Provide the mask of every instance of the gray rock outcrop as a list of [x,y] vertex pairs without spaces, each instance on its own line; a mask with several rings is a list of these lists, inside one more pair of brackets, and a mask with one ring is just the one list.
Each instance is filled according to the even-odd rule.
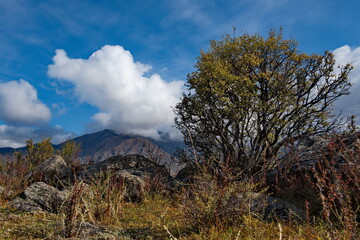
[[13,207],[20,211],[29,212],[46,210],[47,211],[57,213],[65,202],[66,201],[67,193],[66,191],[61,191],[43,182],[36,182],[29,186],[24,192],[20,194],[13,200],[9,204]]
[[78,176],[86,181],[92,180],[103,173],[111,173],[113,177],[117,178],[124,183],[124,186],[126,190],[125,195],[125,199],[133,201],[141,201],[144,195],[145,187],[147,182],[150,186],[155,180],[162,185],[163,190],[167,191],[171,191],[177,188],[179,185],[178,181],[173,178],[168,172],[164,166],[159,165],[140,155],[131,155],[123,156],[119,155],[107,159],[90,166]]
[[70,167],[66,163],[63,158],[59,155],[55,155],[54,157],[50,158],[42,163],[38,168],[30,172],[26,177],[26,181],[31,183],[41,181],[59,189],[63,189],[66,186],[70,185],[72,180],[71,181],[72,176]]
[[199,173],[199,172],[196,166],[192,165],[187,165],[178,172],[175,179],[181,182],[187,184],[185,183],[190,183],[192,179],[195,175]]
[[266,219],[270,219],[274,218],[278,219],[287,220],[291,219],[292,220],[304,220],[306,219],[306,215],[305,211],[286,201],[274,197],[266,196],[265,198],[266,206],[264,214],[264,218]]
[[251,212],[256,213],[263,217],[264,220],[271,220],[275,219],[288,220],[306,220],[306,214],[303,210],[288,202],[278,198],[262,194],[263,193],[248,192],[237,196],[242,201],[240,202],[249,203]]
[[88,174],[93,175],[102,171],[108,171],[115,172],[121,170],[135,170],[143,173],[153,177],[158,174],[162,174],[168,178],[172,178],[167,171],[165,167],[158,164],[148,159],[141,155],[133,154],[135,155],[125,155],[127,156],[120,155],[114,156],[102,161],[98,162],[93,165],[89,166],[85,171],[85,175]]
[[143,200],[145,193],[145,181],[140,177],[135,175],[130,172],[125,170],[117,171],[114,177],[118,179],[116,180],[124,183],[125,191],[125,195],[124,193],[125,200],[127,200],[133,202],[139,202]]

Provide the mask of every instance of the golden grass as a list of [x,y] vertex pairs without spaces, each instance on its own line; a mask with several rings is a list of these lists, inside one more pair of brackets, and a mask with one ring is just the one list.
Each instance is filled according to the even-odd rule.
[[[332,239],[346,240],[346,236],[340,230],[337,232],[329,231],[327,225],[319,222],[315,224],[283,223],[268,222],[260,220],[250,216],[242,216],[243,220],[241,225],[234,227],[221,226],[211,227],[198,231],[194,231],[183,218],[181,210],[178,206],[177,201],[163,196],[156,195],[152,198],[148,199],[141,203],[124,203],[123,211],[118,221],[109,225],[101,225],[111,233],[108,237],[95,236],[94,239],[148,239],[217,240],[267,240],[279,239],[283,240]],[[0,239],[62,239],[62,231],[63,229],[61,215],[57,215],[43,212],[34,214],[18,212],[12,209],[6,204],[0,204]]]
[[0,239],[53,239],[55,236],[60,234],[61,228],[60,221],[60,217],[57,215],[44,212],[34,213],[24,213],[18,212],[12,209],[6,204],[0,204]]

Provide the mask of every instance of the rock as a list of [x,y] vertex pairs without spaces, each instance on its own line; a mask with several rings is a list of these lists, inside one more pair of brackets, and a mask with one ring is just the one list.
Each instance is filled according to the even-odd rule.
[[274,218],[284,220],[305,220],[306,218],[306,212],[301,209],[290,203],[275,197],[266,196],[265,198],[267,207],[265,209],[265,214],[264,218],[269,219]]
[[265,220],[279,219],[284,220],[305,220],[306,216],[305,212],[301,209],[290,203],[281,199],[265,195],[258,193],[246,193],[247,195],[241,197],[244,202],[249,202],[250,206],[251,212],[257,212],[261,214]]
[[160,188],[164,191],[171,191],[176,190],[179,186],[179,182],[172,177],[168,172],[165,167],[158,164],[140,155],[131,155],[123,156],[119,155],[107,159],[90,166],[78,176],[88,182],[99,176],[104,172],[109,173],[118,178],[123,180],[126,189],[125,198],[132,201],[142,201],[146,184],[149,189],[153,189]]
[[63,179],[67,177],[71,174],[71,170],[67,165],[63,158],[59,155],[55,155],[54,157],[47,160],[39,166],[39,170],[43,173],[45,178],[51,178],[56,177],[60,179]]
[[50,186],[43,182],[36,182],[31,185],[22,193],[16,198],[10,202],[11,206],[21,211],[32,211],[45,210],[51,212],[57,213],[65,202],[67,196],[67,192],[63,192],[51,186]]
[[29,173],[26,177],[26,179],[29,183],[34,182],[41,181],[46,183],[61,190],[64,186],[68,186],[72,182],[71,177],[72,173],[70,167],[68,167],[66,163],[60,155],[55,155],[54,157],[50,158],[44,162],[35,170]]
[[198,169],[193,165],[187,165],[178,172],[175,179],[181,182],[186,184],[191,182],[193,177],[198,173]]
[[81,234],[91,236],[89,235],[94,235],[100,232],[103,232],[104,230],[103,228],[96,226],[88,222],[84,222],[79,225],[80,231]]
[[4,194],[5,194],[5,188],[1,186],[0,187],[0,196]]
[[9,203],[12,207],[22,212],[30,212],[43,211],[43,208],[37,203],[31,200],[25,199],[18,197],[17,197]]
[[115,177],[116,177],[118,181],[122,181],[124,183],[125,191],[125,199],[134,202],[139,202],[143,200],[145,193],[145,182],[142,178],[131,173],[125,170],[121,170],[121,171],[116,172]]
[[138,171],[153,177],[157,174],[161,174],[166,175],[171,178],[165,167],[158,164],[148,159],[141,155],[125,155],[127,156],[117,155],[119,156],[114,156],[102,161],[98,162],[86,169],[86,174],[90,174],[93,175],[102,171],[108,171],[115,172],[121,170],[129,170],[129,169]]
[[[266,173],[266,182],[270,192],[275,196],[288,201],[277,200],[276,203],[270,203],[274,206],[277,215],[288,215],[283,209],[289,209],[297,215],[304,215],[303,210],[307,209],[312,215],[316,215],[321,214],[324,202],[331,201],[332,198],[347,195],[351,201],[352,211],[358,209],[358,203],[351,199],[358,199],[359,193],[356,183],[356,177],[360,170],[360,160],[359,156],[360,144],[360,133],[346,133],[342,134],[330,134],[317,136],[300,141],[294,150],[284,157],[283,163],[277,168]],[[302,209],[288,207],[289,202],[293,202]],[[343,207],[340,202],[336,201],[336,209]]]

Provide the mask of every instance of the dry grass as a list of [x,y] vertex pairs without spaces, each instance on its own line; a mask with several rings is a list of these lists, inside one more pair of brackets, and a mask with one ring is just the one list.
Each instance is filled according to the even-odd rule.
[[32,214],[26,213],[21,213],[16,211],[12,209],[6,204],[0,204],[0,238],[3,239],[52,239],[56,236],[60,235],[61,226],[60,223],[60,216],[54,214],[46,213],[36,213]]
[[[155,196],[151,199],[148,199],[141,203],[125,203],[123,207],[123,211],[116,224],[106,225],[106,224],[101,225],[108,230],[114,238],[109,238],[98,236],[93,239],[169,239],[169,231],[175,239],[192,240],[198,240],[202,239],[211,240],[230,240],[239,239],[237,240],[279,239],[280,235],[280,229],[278,223],[262,221],[252,216],[246,215],[241,216],[241,224],[232,227],[224,226],[213,226],[196,231],[191,228],[183,214],[182,210],[177,201],[161,196]],[[63,219],[58,215],[47,213],[27,214],[14,211],[5,204],[0,205],[0,239],[63,239],[62,223]],[[331,239],[348,240],[343,230],[331,230],[325,222],[320,221],[310,224],[306,223],[302,224],[290,222],[281,222],[281,234],[283,240]],[[167,232],[164,226],[169,230]]]
[[[164,191],[163,180],[159,178],[147,183],[146,188],[148,192],[144,201],[137,203],[124,201],[124,187],[122,182],[118,182],[109,172],[85,184],[77,182],[62,213],[58,215],[44,212],[31,214],[18,212],[11,208],[7,203],[10,199],[23,190],[27,184],[24,180],[27,172],[26,162],[16,161],[1,166],[0,175],[0,185],[6,186],[11,193],[0,196],[0,239],[63,239],[67,237],[77,240],[79,222],[90,222],[105,229],[109,234],[105,235],[99,234],[92,239],[130,239],[215,240],[256,240],[260,239],[299,240],[315,239],[348,240],[360,239],[359,232],[359,211],[358,198],[360,177],[359,172],[345,164],[342,171],[338,172],[331,158],[316,167],[313,173],[314,182],[312,194],[303,193],[312,200],[317,201],[320,207],[318,213],[329,212],[328,217],[315,216],[314,211],[309,213],[309,222],[282,221],[272,222],[262,220],[260,215],[250,211],[249,197],[253,191],[260,191],[252,185],[232,182],[222,183],[208,175],[202,175],[196,179],[194,183],[175,193]],[[358,160],[360,146],[355,151],[344,151],[341,144],[339,148],[344,159],[348,159],[348,164]],[[286,194],[291,196],[290,187],[298,184],[295,180],[289,179],[291,183],[282,197],[286,199]],[[338,149],[330,145],[333,150],[333,156],[337,155]],[[297,199],[302,202],[297,205],[305,205],[303,199]],[[298,193],[299,189],[295,188],[292,193]]]

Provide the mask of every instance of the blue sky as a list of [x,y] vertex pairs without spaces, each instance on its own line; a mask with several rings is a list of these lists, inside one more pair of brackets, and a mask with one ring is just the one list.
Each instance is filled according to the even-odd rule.
[[107,128],[111,128],[120,132],[137,134],[158,138],[159,132],[168,133],[171,138],[179,140],[179,134],[171,127],[173,116],[170,107],[176,104],[181,94],[186,75],[192,71],[200,50],[207,50],[210,40],[219,40],[235,26],[239,35],[244,32],[257,33],[266,36],[269,29],[283,27],[285,37],[298,40],[300,50],[310,53],[322,53],[326,50],[333,51],[340,64],[352,62],[355,68],[351,75],[351,81],[355,83],[351,95],[341,100],[335,107],[343,110],[344,114],[360,114],[357,82],[360,74],[360,35],[359,1],[315,0],[209,0],[205,1],[189,0],[140,1],[106,0],[102,1],[88,0],[1,0],[0,5],[0,147],[23,145],[25,139],[32,138],[36,140],[46,137],[52,137],[54,142],[59,142],[73,136]]

